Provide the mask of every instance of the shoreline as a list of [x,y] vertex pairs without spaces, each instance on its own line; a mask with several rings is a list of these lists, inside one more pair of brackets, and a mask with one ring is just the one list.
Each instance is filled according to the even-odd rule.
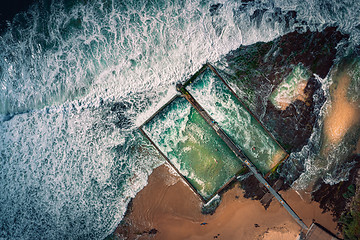
[[[114,239],[195,239],[278,239],[295,240],[300,233],[301,228],[275,199],[266,210],[260,201],[244,198],[244,192],[237,183],[231,188],[222,194],[220,204],[213,215],[205,215],[201,213],[201,201],[179,176],[175,175],[169,167],[165,164],[155,169],[149,178],[148,185],[137,194],[128,208],[127,213],[113,234]],[[322,213],[318,203],[311,200],[311,196],[300,197],[294,190],[279,192],[293,209],[309,227],[314,220],[335,234],[339,233],[336,229],[337,224],[334,220],[330,212]]]
[[[166,165],[155,168],[148,180],[148,185],[138,193],[131,203],[126,215],[114,233],[114,238],[127,239],[210,239],[214,238],[229,239],[297,239],[301,231],[300,227],[285,209],[275,200],[271,201],[265,208],[259,200],[253,200],[246,197],[245,191],[247,184],[241,189],[238,182],[224,191],[221,195],[221,201],[215,212],[211,215],[205,215],[201,213],[202,202],[179,176]],[[322,154],[327,147],[338,144],[353,125],[359,122],[357,114],[359,110],[347,99],[346,94],[349,87],[351,76],[345,72],[338,70],[330,72],[331,76],[338,79],[337,84],[332,84],[330,91],[332,103],[324,119],[323,135],[327,139],[322,147]],[[291,189],[279,192],[289,205],[304,222],[309,227],[314,221],[324,227],[337,236],[341,236],[336,219],[337,209],[325,208],[321,204],[334,198],[330,195],[318,202],[313,200],[314,196],[312,192],[301,191],[301,193]],[[301,87],[296,88],[297,92],[296,103],[304,109],[311,109],[311,98],[317,85],[310,82],[316,79],[310,79],[306,84],[302,82]],[[261,195],[263,191],[258,182],[254,183],[250,182],[250,186],[255,191]],[[357,140],[354,151],[358,152],[360,140]],[[298,141],[288,141],[296,145],[301,146]],[[291,114],[294,107],[285,109]],[[298,136],[299,132],[294,130],[294,134]],[[344,114],[350,117],[344,120]],[[308,138],[302,134],[303,140]],[[310,91],[312,85],[314,91]]]

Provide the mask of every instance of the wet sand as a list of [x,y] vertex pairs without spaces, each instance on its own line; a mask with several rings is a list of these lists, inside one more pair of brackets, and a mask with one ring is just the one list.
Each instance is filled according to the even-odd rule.
[[328,114],[324,120],[324,131],[326,139],[329,144],[338,144],[343,138],[346,133],[349,129],[360,121],[360,109],[358,108],[358,104],[349,101],[347,97],[347,93],[351,79],[351,78],[347,72],[348,69],[346,67],[342,70],[338,70],[333,74],[333,78],[334,82],[330,89],[332,100],[331,106],[329,110]]
[[[213,215],[201,215],[201,202],[197,195],[166,165],[161,165],[151,174],[147,186],[137,194],[133,201],[131,210],[123,221],[128,224],[121,225],[115,230],[115,235],[126,237],[125,239],[205,239],[278,239],[295,240],[299,234],[301,229],[297,224],[279,203],[273,200],[269,208],[266,211],[259,201],[252,200],[244,198],[242,190],[236,185],[224,194],[220,205]],[[332,221],[332,217],[330,213],[323,214],[317,202],[303,201],[295,191],[291,190],[281,193],[284,198],[308,226],[314,220],[335,233],[336,223]],[[152,228],[157,230],[149,232]]]

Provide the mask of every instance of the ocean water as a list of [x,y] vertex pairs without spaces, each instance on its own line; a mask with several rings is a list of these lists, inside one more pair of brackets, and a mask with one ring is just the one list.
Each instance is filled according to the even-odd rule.
[[[350,35],[349,43],[343,45],[342,51],[346,52],[360,43],[360,7],[358,1],[287,1],[197,1],[193,0],[173,1],[133,1],[81,0],[55,1],[41,0],[26,11],[16,15],[0,36],[0,239],[102,239],[113,231],[122,218],[129,200],[146,185],[147,178],[153,169],[164,161],[142,137],[136,128],[160,105],[175,93],[174,83],[185,80],[207,62],[215,62],[230,51],[239,47],[261,41],[268,41],[292,31],[321,30],[328,26],[338,26],[339,30]],[[323,81],[325,91],[329,85]]]

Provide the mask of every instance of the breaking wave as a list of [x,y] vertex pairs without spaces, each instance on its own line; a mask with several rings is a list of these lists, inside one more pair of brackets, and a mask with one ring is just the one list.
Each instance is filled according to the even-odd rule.
[[204,1],[109,1],[105,0],[81,1],[47,1],[43,0],[16,16],[0,37],[0,165],[0,193],[0,238],[11,239],[38,239],[81,238],[96,239],[103,238],[113,231],[122,218],[130,198],[143,188],[152,169],[162,162],[137,131],[138,122],[161,101],[168,96],[168,89],[173,89],[176,82],[184,80],[199,69],[205,62],[216,62],[224,55],[240,46],[262,41],[269,41],[291,31],[321,30],[328,26],[338,26],[342,32],[350,34],[350,44],[359,44],[359,4],[355,1]]

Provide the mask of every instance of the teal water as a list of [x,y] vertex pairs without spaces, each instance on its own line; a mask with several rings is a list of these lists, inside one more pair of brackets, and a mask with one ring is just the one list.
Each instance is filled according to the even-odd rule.
[[273,105],[279,109],[281,109],[281,103],[289,104],[293,101],[292,97],[297,95],[298,87],[300,83],[305,81],[307,82],[311,75],[307,69],[303,66],[300,63],[299,65],[294,67],[293,71],[284,79],[282,81],[272,93],[269,98]]
[[143,127],[143,129],[156,145],[166,156],[169,160],[190,183],[205,200],[209,200],[213,195],[239,172],[242,168],[241,162],[216,133],[190,104],[185,98],[177,98],[177,99],[160,112],[160,113]]
[[288,155],[281,147],[269,134],[236,97],[226,86],[209,68],[194,80],[187,88],[190,93],[210,115],[228,135],[240,148],[255,166],[264,174],[268,173],[274,167]]
[[[148,176],[163,161],[143,138],[137,129],[140,123],[156,110],[156,106],[174,92],[176,82],[185,80],[205,63],[219,61],[226,54],[242,45],[271,40],[291,31],[321,30],[330,25],[338,26],[341,32],[350,34],[350,41],[341,46],[352,47],[360,43],[360,31],[358,27],[360,8],[356,1],[252,1],[222,1],[218,7],[213,7],[219,2],[194,0],[176,1],[160,1],[62,0],[56,1],[40,0],[25,11],[16,15],[0,37],[0,239],[102,239],[114,230],[123,217],[130,199],[146,185]],[[298,156],[306,159],[306,153]],[[306,165],[313,166],[310,160]],[[323,80],[325,89],[327,80]]]

